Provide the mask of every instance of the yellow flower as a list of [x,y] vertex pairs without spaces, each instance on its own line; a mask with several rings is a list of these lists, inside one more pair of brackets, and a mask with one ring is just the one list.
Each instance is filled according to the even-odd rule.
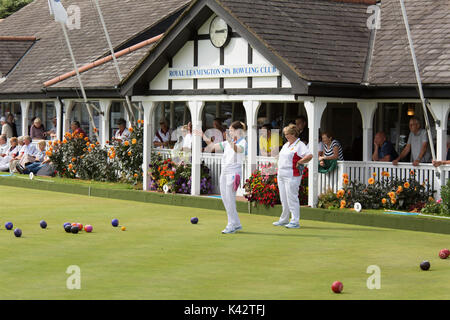
[[137,143],[137,140],[136,139],[132,139],[132,143],[133,145]]

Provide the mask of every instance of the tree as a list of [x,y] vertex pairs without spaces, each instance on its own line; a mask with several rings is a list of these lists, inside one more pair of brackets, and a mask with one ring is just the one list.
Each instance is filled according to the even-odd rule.
[[34,0],[0,0],[0,19],[8,17],[10,15],[19,10]]

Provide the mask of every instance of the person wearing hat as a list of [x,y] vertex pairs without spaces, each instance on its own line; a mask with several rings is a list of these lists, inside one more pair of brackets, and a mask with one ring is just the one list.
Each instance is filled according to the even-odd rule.
[[122,141],[129,140],[129,139],[131,135],[130,131],[126,128],[126,123],[125,119],[121,118],[118,121],[118,125],[119,129],[117,130],[115,134],[114,139],[118,141]]
[[6,118],[4,116],[0,118],[0,123],[2,127],[1,134],[6,136],[7,138],[8,139],[12,137],[13,137],[13,130],[11,126],[6,122]]

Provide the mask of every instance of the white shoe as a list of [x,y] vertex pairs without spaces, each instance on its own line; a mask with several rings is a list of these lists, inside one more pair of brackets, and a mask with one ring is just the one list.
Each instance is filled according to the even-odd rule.
[[299,229],[300,227],[300,225],[295,223],[291,223],[291,222],[284,227],[288,228],[292,228]]
[[288,223],[284,223],[279,221],[277,221],[272,223],[274,224],[272,225],[277,226],[284,226],[288,225]]
[[236,227],[235,226],[234,231],[237,231],[242,230],[242,226],[240,225]]
[[237,232],[235,231],[237,230],[232,227],[227,226],[223,231],[222,229],[222,233],[225,234],[231,234]]

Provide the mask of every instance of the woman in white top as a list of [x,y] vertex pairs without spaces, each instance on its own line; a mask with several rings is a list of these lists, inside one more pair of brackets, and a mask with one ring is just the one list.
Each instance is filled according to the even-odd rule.
[[1,158],[0,163],[0,171],[8,171],[9,169],[9,164],[11,160],[18,156],[19,152],[21,148],[18,144],[18,138],[14,137],[12,137],[9,142],[10,143],[10,147],[6,150],[4,157]]
[[[279,154],[278,165],[278,171],[277,180],[282,208],[282,213],[279,221],[274,222],[273,225],[278,226],[284,226],[288,228],[300,228],[299,222],[300,216],[299,187],[301,182],[304,164],[310,161],[313,157],[311,153],[304,143],[299,139],[299,130],[293,123],[282,129],[287,141],[282,148]],[[291,221],[288,220],[291,215]]]
[[[236,121],[230,125],[227,137],[227,141],[214,144],[214,148],[215,152],[223,152],[221,176],[220,177],[220,187],[221,197],[227,213],[228,219],[228,224],[222,233],[227,234],[234,233],[242,228],[236,208],[236,192],[240,182],[240,178],[242,175],[242,166],[244,159],[246,146],[245,133],[246,127],[244,123]],[[208,139],[203,133],[202,138],[208,145],[212,143],[210,139]]]

